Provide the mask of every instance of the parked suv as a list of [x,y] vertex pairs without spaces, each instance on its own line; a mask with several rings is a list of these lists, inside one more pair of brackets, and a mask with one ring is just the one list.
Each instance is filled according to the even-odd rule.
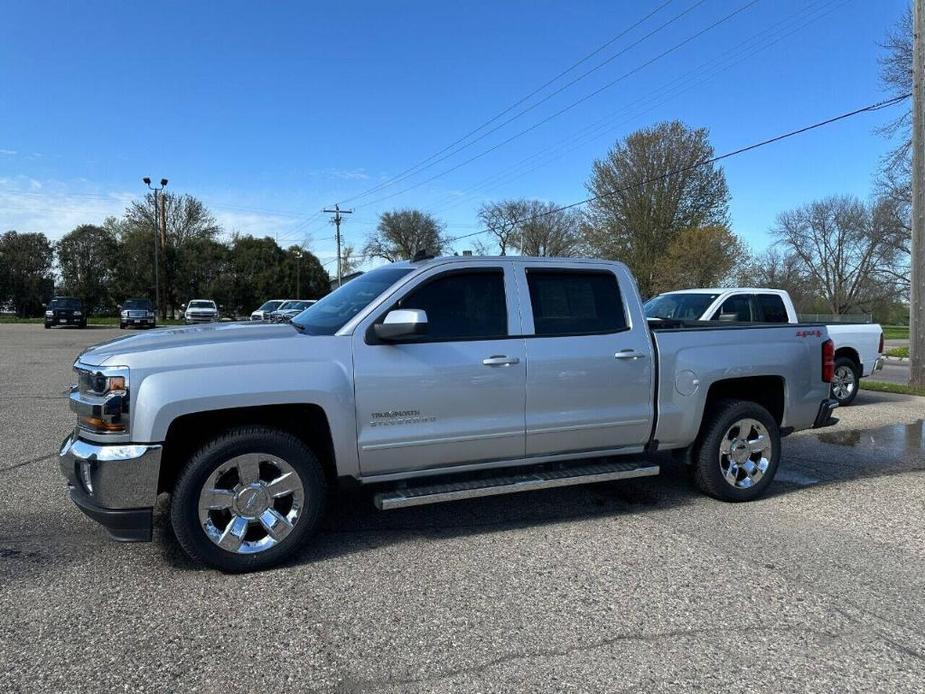
[[198,300],[192,300],[185,306],[184,313],[184,319],[186,324],[213,322],[219,320],[219,309],[214,301],[197,299]]
[[46,307],[44,322],[44,326],[47,330],[54,325],[75,325],[81,328],[87,328],[87,313],[81,299],[72,297],[54,297]]
[[120,305],[120,329],[124,329],[128,326],[138,326],[152,328],[156,326],[156,318],[154,305],[149,299],[127,299],[124,304]]

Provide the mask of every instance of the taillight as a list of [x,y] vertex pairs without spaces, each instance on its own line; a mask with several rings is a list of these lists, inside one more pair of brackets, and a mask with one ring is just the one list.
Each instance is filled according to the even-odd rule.
[[885,333],[881,332],[879,342],[878,349],[878,353],[881,354],[884,352],[884,334]]
[[834,357],[835,353],[835,347],[834,343],[831,339],[827,339],[822,344],[822,381],[828,383],[832,381],[834,375],[835,361]]

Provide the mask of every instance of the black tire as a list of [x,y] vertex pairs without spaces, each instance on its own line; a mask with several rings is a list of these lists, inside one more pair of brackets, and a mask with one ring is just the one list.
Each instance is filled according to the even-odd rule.
[[[858,364],[852,358],[843,356],[836,359],[834,366],[834,372],[839,381],[839,388],[834,381],[830,391],[832,397],[838,400],[840,407],[848,406],[853,402],[857,395],[861,376],[861,370]],[[843,374],[849,380],[846,382],[839,378],[839,374]]]
[[44,323],[44,328],[46,329],[50,329],[51,327],[52,326],[48,323]]
[[[194,561],[231,573],[246,572],[265,569],[284,561],[302,546],[314,533],[322,516],[327,499],[327,484],[321,464],[312,451],[299,439],[288,433],[262,426],[251,426],[233,429],[207,443],[193,455],[181,473],[171,496],[170,517],[174,532],[184,552]],[[251,554],[234,553],[219,546],[209,538],[199,521],[199,500],[202,487],[219,466],[233,458],[248,453],[270,454],[286,462],[295,470],[304,491],[304,502],[301,512],[288,535],[270,548]]]
[[87,323],[86,322],[82,322],[78,324],[79,329],[84,329],[87,327]]
[[127,327],[126,326],[124,323],[120,323],[119,325],[119,329],[122,330],[123,330]]
[[[732,502],[750,501],[761,496],[772,482],[778,468],[781,454],[781,438],[777,422],[765,408],[753,402],[736,400],[721,400],[714,404],[705,416],[694,454],[694,479],[698,487],[705,493],[720,500]],[[721,456],[720,448],[735,425],[744,420],[756,421],[765,428],[770,446],[770,455],[756,453],[739,463],[732,459],[731,455]],[[758,456],[757,465],[767,464],[759,479],[747,487],[734,486],[726,477],[730,465],[739,471],[734,477],[742,476],[741,483],[752,476],[747,474],[744,467],[749,460],[756,464],[754,456]],[[748,438],[749,434],[742,434],[740,429],[733,439],[729,439],[734,445],[741,437]],[[747,453],[747,449],[738,449],[743,455]]]

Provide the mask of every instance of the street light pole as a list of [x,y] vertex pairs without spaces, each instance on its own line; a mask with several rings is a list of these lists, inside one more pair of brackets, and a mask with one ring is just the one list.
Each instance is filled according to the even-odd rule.
[[[161,178],[159,187],[152,186],[150,177],[144,177],[142,180],[154,194],[154,219],[155,223],[154,234],[154,268],[155,290],[155,311],[161,306],[159,286],[159,257],[158,236],[162,234],[161,226],[163,221],[160,218],[160,207],[158,203],[158,195],[167,185],[169,181],[165,178]],[[163,306],[161,313],[162,319],[166,318],[166,306]]]

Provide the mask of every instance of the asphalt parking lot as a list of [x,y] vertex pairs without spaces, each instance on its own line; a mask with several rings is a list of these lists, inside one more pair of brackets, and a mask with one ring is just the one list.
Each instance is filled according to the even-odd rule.
[[682,469],[668,464],[660,477],[381,512],[360,492],[339,497],[316,541],[291,565],[259,574],[230,576],[192,566],[184,558],[160,515],[153,544],[116,544],[66,500],[55,449],[74,423],[63,396],[73,359],[83,346],[124,334],[115,329],[44,329],[39,325],[0,325],[0,691],[293,691],[380,692],[528,691],[651,692],[712,691],[923,692],[925,683],[925,399],[863,391],[837,427],[786,438],[782,468],[768,498],[745,505],[723,504],[697,494]]

